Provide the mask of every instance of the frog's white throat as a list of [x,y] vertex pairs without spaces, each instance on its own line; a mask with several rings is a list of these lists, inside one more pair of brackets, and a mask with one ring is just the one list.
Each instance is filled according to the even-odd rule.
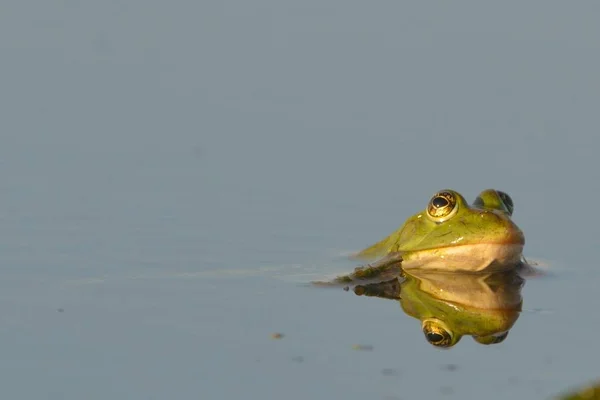
[[416,251],[407,252],[403,254],[402,268],[407,269],[424,269],[454,271],[477,272],[488,272],[506,270],[514,268],[522,259],[523,244],[516,244],[480,243],[478,244],[470,244],[458,246],[452,246]]

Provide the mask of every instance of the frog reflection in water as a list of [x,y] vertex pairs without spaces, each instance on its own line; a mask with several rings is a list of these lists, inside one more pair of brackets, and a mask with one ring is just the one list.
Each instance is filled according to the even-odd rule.
[[483,274],[451,274],[440,272],[419,270],[410,273],[401,271],[400,276],[386,281],[354,286],[354,292],[360,296],[371,296],[398,300],[405,313],[421,321],[421,327],[427,341],[437,347],[448,348],[454,346],[464,335],[469,335],[482,344],[495,344],[503,341],[519,316],[522,304],[521,290],[525,282],[515,270]]
[[476,272],[488,272],[512,269],[521,263],[523,246],[525,242],[523,233],[511,219],[514,207],[513,202],[509,195],[497,190],[489,189],[481,192],[472,205],[468,204],[463,196],[452,190],[441,190],[433,196],[425,209],[409,218],[400,229],[379,242],[358,253],[355,257],[363,260],[383,257],[376,265],[402,261],[402,268],[406,270],[417,269]]
[[355,285],[354,290],[357,295],[375,296],[398,300],[406,313],[420,320],[426,339],[435,346],[452,347],[465,335],[470,335],[481,344],[493,344],[502,342],[517,319],[521,310],[523,278],[518,274],[529,271],[522,254],[525,241],[523,233],[511,219],[515,205],[509,195],[497,190],[489,189],[480,193],[471,206],[462,195],[452,190],[440,190],[430,200],[426,209],[409,218],[401,228],[384,239],[355,255],[359,259],[382,258],[372,264],[358,268],[351,274],[337,278],[334,282]]

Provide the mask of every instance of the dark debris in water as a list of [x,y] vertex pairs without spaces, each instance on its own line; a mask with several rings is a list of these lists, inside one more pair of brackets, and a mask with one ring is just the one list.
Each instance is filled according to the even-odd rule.
[[373,351],[374,347],[371,345],[355,344],[351,347],[355,350],[362,351]]
[[364,266],[356,267],[352,273],[345,275],[339,276],[328,282],[320,281],[311,282],[313,285],[322,286],[332,286],[343,285],[344,290],[349,290],[349,286],[356,283],[367,284],[373,282],[378,282],[385,281],[402,276],[401,259],[399,255],[392,255],[383,258],[382,260]]
[[446,364],[442,366],[441,369],[445,371],[450,371],[450,372],[458,370],[458,365],[454,364]]
[[401,281],[397,278],[393,278],[392,280],[386,281],[355,286],[354,293],[359,296],[376,297],[391,299],[400,299],[401,285]]
[[400,375],[398,371],[396,369],[392,368],[385,368],[381,370],[381,374],[385,376],[390,376],[390,377],[394,376],[398,376]]
[[400,275],[401,273],[400,263],[385,263],[381,264],[375,264],[358,267],[350,274],[342,276],[338,276],[334,281],[342,284],[353,283],[357,281],[366,281],[374,279],[381,280],[386,280]]

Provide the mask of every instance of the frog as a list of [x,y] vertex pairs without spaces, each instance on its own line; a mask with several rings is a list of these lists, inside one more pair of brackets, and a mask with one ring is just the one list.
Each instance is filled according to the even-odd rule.
[[524,263],[523,250],[525,243],[524,232],[513,222],[514,202],[506,192],[494,189],[487,189],[481,192],[471,204],[456,190],[444,189],[435,193],[430,199],[425,209],[408,218],[401,227],[380,241],[353,255],[354,259],[365,260],[381,259],[376,263],[378,268],[386,264],[401,261],[404,270],[418,269],[481,273],[512,269]]
[[435,347],[446,349],[452,348],[465,336],[470,336],[480,345],[494,345],[504,342],[520,315],[523,302],[521,292],[525,281],[516,270],[493,272],[482,274],[448,274],[444,272],[427,270],[401,271],[398,276],[386,281],[357,285],[352,289],[356,295],[382,298],[398,301],[404,313],[420,321],[422,331],[426,341]]

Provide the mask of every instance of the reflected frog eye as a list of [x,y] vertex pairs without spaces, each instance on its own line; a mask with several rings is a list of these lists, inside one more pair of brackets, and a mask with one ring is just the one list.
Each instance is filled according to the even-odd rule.
[[473,339],[479,343],[486,345],[502,343],[504,341],[508,335],[508,331],[506,331],[501,333],[485,336],[474,336]]
[[427,332],[426,335],[428,341],[434,344],[437,344],[443,342],[444,338],[444,335],[434,332]]
[[452,338],[451,334],[442,328],[438,326],[434,326],[433,324],[427,324],[423,328],[423,332],[425,335],[427,341],[433,345],[439,347],[452,347]]
[[458,208],[456,202],[456,196],[452,192],[448,191],[442,191],[435,194],[431,199],[428,205],[427,209],[427,213],[428,217],[436,222],[442,222],[446,220],[455,214]]
[[501,199],[505,205],[508,211],[509,215],[513,215],[512,214],[514,210],[514,204],[512,198],[506,193],[501,191],[497,191],[498,194]]

